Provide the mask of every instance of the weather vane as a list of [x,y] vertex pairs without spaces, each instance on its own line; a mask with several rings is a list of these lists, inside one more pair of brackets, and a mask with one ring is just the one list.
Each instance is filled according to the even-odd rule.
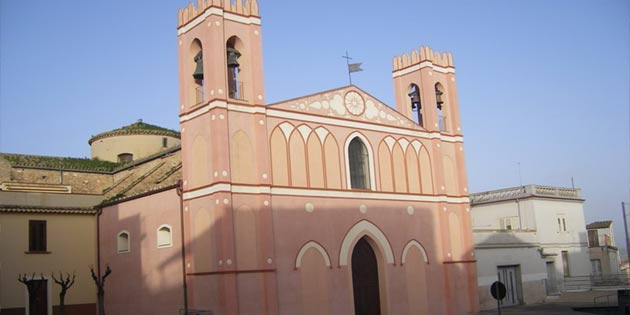
[[352,78],[351,73],[355,72],[364,71],[361,68],[362,63],[350,63],[351,57],[349,57],[348,53],[346,50],[346,55],[341,57],[346,59],[347,63],[348,72],[349,80],[350,85],[352,85]]

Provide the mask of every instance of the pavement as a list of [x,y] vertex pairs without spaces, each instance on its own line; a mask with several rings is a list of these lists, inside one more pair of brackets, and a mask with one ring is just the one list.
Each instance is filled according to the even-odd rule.
[[[564,293],[560,296],[556,297],[549,297],[543,304],[523,305],[501,308],[501,315],[522,315],[526,314],[545,315],[572,315],[581,314],[586,315],[591,314],[607,314],[602,312],[596,313],[592,310],[587,311],[583,310],[577,311],[573,308],[590,308],[616,305],[616,291],[588,291],[586,292],[574,292]],[[487,310],[478,313],[481,315],[499,314],[497,309]]]

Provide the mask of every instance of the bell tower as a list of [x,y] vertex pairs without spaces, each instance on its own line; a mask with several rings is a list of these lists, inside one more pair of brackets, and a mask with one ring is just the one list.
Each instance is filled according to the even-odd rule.
[[186,114],[203,105],[219,100],[251,105],[264,104],[261,32],[261,20],[258,14],[258,5],[256,0],[238,0],[233,4],[228,0],[197,0],[197,7],[191,3],[185,8],[179,10],[178,17],[180,103],[180,114]]
[[[196,0],[196,5],[190,4],[178,12],[178,35],[183,197],[186,248],[185,269],[190,290],[188,296],[190,308],[210,310],[219,314],[277,313],[277,306],[275,278],[266,276],[275,270],[275,263],[270,191],[271,177],[264,98],[261,33],[261,22],[257,0]],[[262,288],[254,293],[244,295],[243,288]]]
[[412,120],[425,130],[429,131],[455,135],[461,135],[461,127],[455,82],[455,73],[452,54],[435,52],[428,47],[422,46],[419,51],[414,50],[409,54],[393,57],[393,72],[396,106],[398,111]]

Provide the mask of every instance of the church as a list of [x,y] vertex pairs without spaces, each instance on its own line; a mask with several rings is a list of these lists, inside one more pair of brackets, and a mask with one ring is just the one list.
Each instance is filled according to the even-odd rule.
[[93,138],[89,143],[119,162],[132,161],[131,166],[109,172],[101,190],[105,200],[96,207],[96,265],[102,274],[107,266],[113,271],[106,280],[105,310],[112,314],[213,314],[470,314],[479,311],[476,274],[462,132],[452,55],[423,47],[393,58],[392,74],[396,104],[388,106],[353,84],[273,104],[266,104],[262,63],[261,19],[257,0],[200,0],[178,11],[177,43],[179,55],[180,133],[162,139],[177,142],[158,153],[137,160],[128,148],[139,148],[138,144],[106,144],[111,135],[128,136],[121,132]]

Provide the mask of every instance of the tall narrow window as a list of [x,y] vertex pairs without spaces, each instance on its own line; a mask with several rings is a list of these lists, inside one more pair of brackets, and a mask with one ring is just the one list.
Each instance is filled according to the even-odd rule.
[[446,111],[444,107],[444,90],[441,84],[437,83],[435,86],[436,104],[438,111],[438,116],[439,130],[442,131],[447,131],[446,115]]
[[117,236],[117,252],[120,253],[125,253],[130,252],[130,240],[129,233],[126,231],[121,231]]
[[349,163],[351,188],[360,189],[370,189],[370,180],[369,176],[370,172],[369,167],[369,155],[365,144],[356,136],[350,143],[348,149],[348,155]]
[[420,91],[417,85],[413,84],[409,87],[409,91],[408,95],[410,98],[410,104],[413,116],[415,120],[418,124],[419,126],[423,127],[423,118],[422,107],[420,99]]
[[162,139],[162,146],[163,148],[167,148],[168,144],[168,138],[164,137]]
[[228,40],[226,48],[227,60],[228,81],[229,97],[233,99],[244,100],[243,89],[243,85],[241,81],[239,81],[240,65],[238,60],[241,56],[241,52],[237,48],[239,42],[237,37],[232,37]]
[[563,267],[564,277],[569,277],[570,275],[569,260],[568,255],[568,251],[563,251],[561,252]]
[[167,225],[163,225],[158,228],[157,235],[157,245],[159,248],[172,246],[172,240],[171,227]]
[[29,220],[29,252],[46,252],[47,248],[46,231],[46,221],[40,220]]

